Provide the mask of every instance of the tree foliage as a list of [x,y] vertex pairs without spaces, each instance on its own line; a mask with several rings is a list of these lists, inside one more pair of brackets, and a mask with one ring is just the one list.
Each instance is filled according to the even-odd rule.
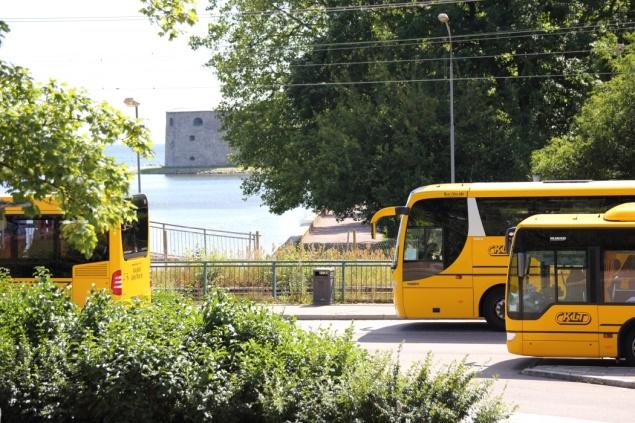
[[203,304],[194,304],[179,296],[156,295],[152,305],[113,303],[104,292],[93,294],[82,310],[77,307],[52,283],[47,273],[40,268],[37,284],[32,288],[2,280],[7,276],[0,272],[0,386],[0,406],[4,420],[14,422],[66,421],[99,422],[356,422],[496,422],[505,420],[511,411],[498,396],[492,395],[490,382],[475,380],[476,373],[460,362],[445,368],[433,368],[430,358],[408,372],[401,372],[397,363],[368,353],[351,340],[352,330],[342,337],[326,331],[305,332],[294,323],[253,304],[241,301],[222,291],[213,291]]
[[[67,219],[62,228],[63,233],[72,245],[89,256],[98,241],[96,235],[135,217],[133,207],[127,198],[130,175],[125,165],[117,165],[114,160],[104,154],[104,146],[121,141],[145,157],[151,153],[149,133],[141,123],[130,119],[105,103],[97,104],[81,91],[53,81],[42,84],[34,81],[26,69],[0,60],[0,178],[0,182],[18,203],[40,200],[48,196],[59,203]],[[0,33],[9,29],[5,24]],[[31,208],[30,213],[38,212]]]
[[242,186],[246,194],[261,194],[269,208],[279,213],[299,205],[319,210],[330,209],[341,215],[373,211],[385,205],[402,203],[411,189],[419,185],[449,180],[449,141],[448,46],[446,28],[436,20],[440,12],[448,13],[454,38],[452,46],[455,69],[456,164],[458,181],[521,180],[530,175],[530,154],[553,137],[563,134],[595,81],[609,78],[606,63],[587,55],[590,43],[611,32],[621,37],[633,9],[631,0],[585,1],[504,0],[391,8],[388,0],[325,0],[318,3],[306,0],[210,0],[207,10],[214,15],[206,34],[192,39],[193,47],[211,49],[210,66],[214,67],[222,84],[225,139],[237,149],[236,163],[255,170]]
[[618,45],[616,37],[610,37],[597,44],[595,50],[598,55],[608,59],[612,68],[617,74],[613,79],[594,88],[591,95],[573,121],[568,133],[562,136],[552,138],[547,146],[534,152],[532,156],[532,164],[534,172],[551,179],[635,179],[635,43],[635,33],[626,39],[631,42],[626,45]]
[[140,0],[143,6],[139,11],[149,16],[150,20],[160,28],[159,36],[167,36],[171,40],[177,37],[181,32],[179,28],[180,25],[192,25],[197,22],[197,15],[194,6],[195,0]]

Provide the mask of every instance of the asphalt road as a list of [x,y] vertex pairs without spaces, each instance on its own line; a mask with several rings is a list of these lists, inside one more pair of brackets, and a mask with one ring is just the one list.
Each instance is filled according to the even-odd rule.
[[[408,366],[425,358],[428,352],[432,352],[435,365],[442,366],[455,360],[466,358],[468,364],[478,369],[480,376],[486,378],[496,377],[494,392],[501,393],[506,401],[519,406],[512,422],[528,422],[539,421],[543,423],[554,422],[635,422],[635,390],[574,382],[561,381],[524,375],[520,373],[524,368],[534,366],[539,359],[522,357],[508,353],[505,344],[505,333],[490,331],[483,321],[387,321],[354,321],[354,339],[362,346],[370,351],[387,352],[396,355],[400,347],[399,359],[401,364]],[[330,327],[338,333],[344,330],[352,324],[346,321],[298,321],[299,325],[307,329],[315,329],[319,327]],[[571,360],[540,360],[540,364],[571,364]],[[600,365],[613,365],[614,361],[602,360],[585,360],[585,362]]]

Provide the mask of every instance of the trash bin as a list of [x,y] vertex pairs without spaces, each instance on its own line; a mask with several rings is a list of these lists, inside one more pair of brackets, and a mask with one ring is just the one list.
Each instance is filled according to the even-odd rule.
[[333,291],[333,284],[334,268],[315,268],[313,271],[313,305],[329,305],[332,303]]

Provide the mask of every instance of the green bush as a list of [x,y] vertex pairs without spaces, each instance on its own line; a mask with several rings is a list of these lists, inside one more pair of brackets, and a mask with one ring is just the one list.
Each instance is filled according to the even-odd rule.
[[6,281],[6,275],[0,274],[0,396],[3,421],[193,422],[213,421],[232,422],[415,422],[499,421],[510,414],[499,397],[490,397],[489,383],[474,380],[474,374],[459,363],[434,373],[429,360],[405,373],[387,358],[372,356],[352,342],[350,329],[344,336],[337,336],[327,331],[307,332],[267,310],[218,290],[212,291],[202,306],[197,306],[177,295],[157,295],[152,304],[124,305],[112,302],[105,293],[94,293],[82,310],[72,305],[65,294],[51,283],[47,272],[40,270],[37,275],[39,282],[28,290]]

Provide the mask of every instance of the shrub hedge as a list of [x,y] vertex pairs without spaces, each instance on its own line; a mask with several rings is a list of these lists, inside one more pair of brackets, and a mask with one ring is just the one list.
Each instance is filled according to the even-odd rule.
[[177,295],[157,295],[151,304],[122,305],[111,301],[105,293],[94,293],[83,309],[74,306],[65,294],[52,283],[46,271],[38,270],[38,283],[28,289],[10,282],[6,274],[0,274],[0,403],[3,421],[180,422],[454,422],[464,421],[491,422],[505,419],[510,412],[499,397],[490,395],[490,383],[474,380],[474,374],[459,363],[435,372],[429,359],[406,373],[387,358],[370,355],[351,340],[351,330],[341,337],[327,331],[309,332],[255,304],[238,300],[220,290],[213,291],[200,307]]

